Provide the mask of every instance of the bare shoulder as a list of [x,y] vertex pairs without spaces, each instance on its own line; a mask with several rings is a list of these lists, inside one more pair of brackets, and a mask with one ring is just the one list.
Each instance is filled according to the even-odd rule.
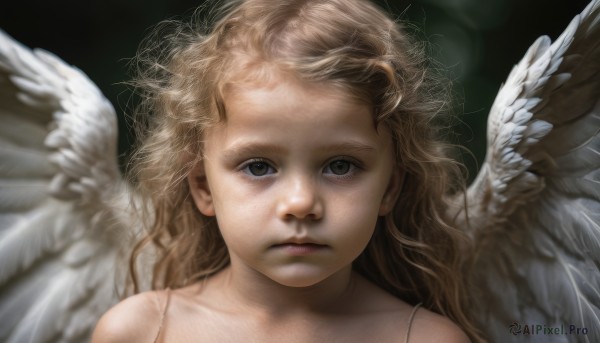
[[453,322],[448,318],[423,308],[419,308],[415,314],[410,331],[409,342],[436,342],[459,343],[465,343],[470,341],[467,335]]
[[[415,312],[411,323],[410,317],[415,307],[392,295],[386,292],[369,282],[363,282],[361,297],[372,311],[372,313],[384,314],[384,318],[378,318],[383,320],[377,320],[380,326],[370,325],[370,327],[376,328],[377,332],[370,333],[379,337],[379,341],[388,341],[397,340],[399,336],[405,337],[409,329],[408,343],[431,342],[460,343],[470,342],[468,336],[463,332],[461,328],[448,318],[424,308],[420,307]],[[359,299],[353,303],[361,302]]]
[[127,298],[116,305],[103,315],[97,324],[92,337],[92,343],[111,343],[128,342],[132,343],[141,342],[153,342],[159,330],[163,310],[166,305],[167,295],[165,291],[153,291],[138,294]]

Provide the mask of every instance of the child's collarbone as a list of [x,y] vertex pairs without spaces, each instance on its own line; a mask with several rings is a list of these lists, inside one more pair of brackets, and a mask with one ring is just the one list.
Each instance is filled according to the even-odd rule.
[[[386,342],[400,342],[404,336],[406,329],[401,315],[369,315],[357,317],[349,316],[315,316],[314,318],[300,317],[286,319],[278,318],[266,320],[237,315],[221,315],[213,313],[210,317],[196,318],[194,325],[189,324],[182,330],[169,330],[172,335],[164,342],[258,342],[263,343],[278,342],[294,343],[317,342],[367,342],[371,341]],[[180,337],[185,332],[187,337]],[[398,318],[397,322],[394,317]]]

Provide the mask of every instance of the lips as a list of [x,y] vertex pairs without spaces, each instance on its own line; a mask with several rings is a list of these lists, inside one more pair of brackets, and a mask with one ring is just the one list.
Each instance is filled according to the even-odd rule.
[[287,243],[277,244],[272,247],[275,249],[280,250],[293,255],[306,255],[316,253],[324,250],[329,247],[326,245],[310,242],[304,242],[300,243],[296,242],[285,242]]

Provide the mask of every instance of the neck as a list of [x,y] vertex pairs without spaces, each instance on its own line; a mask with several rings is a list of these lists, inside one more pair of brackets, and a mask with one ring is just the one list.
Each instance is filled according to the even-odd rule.
[[284,317],[290,315],[312,313],[324,313],[341,309],[349,302],[353,289],[355,277],[350,265],[322,281],[306,287],[292,287],[283,285],[274,281],[257,271],[247,268],[240,268],[234,264],[221,273],[221,286],[232,302],[239,307],[244,307],[270,317]]

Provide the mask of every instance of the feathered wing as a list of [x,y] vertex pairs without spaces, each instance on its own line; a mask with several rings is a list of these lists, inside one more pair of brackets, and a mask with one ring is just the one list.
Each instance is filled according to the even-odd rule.
[[528,332],[530,339],[542,342],[600,342],[600,15],[600,1],[595,0],[579,15],[575,17],[563,34],[552,45],[548,37],[542,37],[535,42],[520,63],[513,69],[494,102],[488,121],[488,149],[486,159],[478,176],[467,192],[468,224],[462,215],[458,217],[474,238],[476,252],[470,277],[472,296],[476,298],[474,312],[480,321],[482,331],[487,332],[492,340],[497,342],[522,341]]
[[83,73],[44,51],[27,49],[0,30],[0,342],[86,342],[97,320],[119,298],[115,287],[118,270],[119,249],[126,238],[128,192],[118,171],[116,143],[117,127],[114,109],[95,86]]

